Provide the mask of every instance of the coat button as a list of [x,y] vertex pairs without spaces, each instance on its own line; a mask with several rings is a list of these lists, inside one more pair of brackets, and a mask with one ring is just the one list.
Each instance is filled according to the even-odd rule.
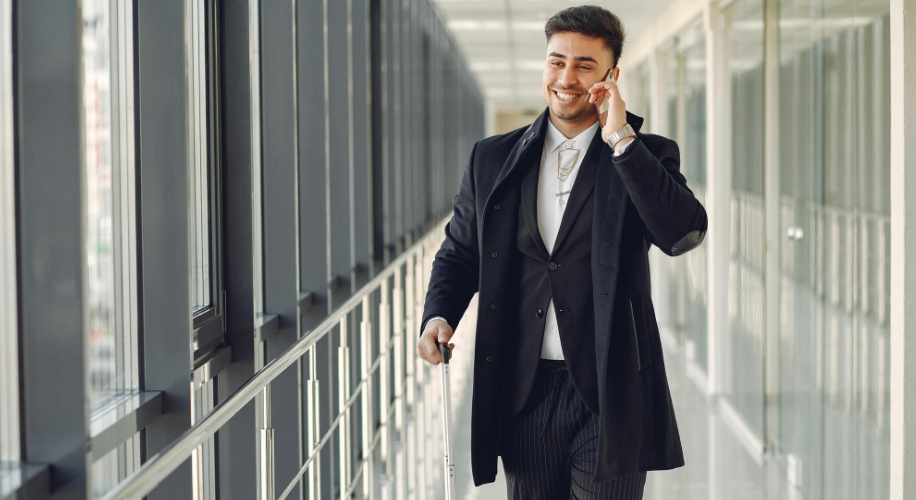
[[558,265],[554,262],[550,262],[548,265],[548,269],[551,271],[553,271],[557,269]]
[[494,206],[494,210],[500,210],[500,208],[501,208],[499,204],[497,204]]
[[542,318],[544,314],[543,310],[542,309],[538,309],[536,313],[536,314],[538,318]]
[[490,307],[491,310],[495,310],[496,308],[496,304],[491,304]]
[[490,362],[491,361],[491,357],[489,356],[487,356],[486,359],[487,362]]
[[492,253],[492,257],[495,258],[499,257],[498,256],[498,254],[499,253],[496,252]]

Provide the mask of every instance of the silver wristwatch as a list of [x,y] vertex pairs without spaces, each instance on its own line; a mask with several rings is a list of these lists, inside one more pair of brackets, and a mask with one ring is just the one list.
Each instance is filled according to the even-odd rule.
[[632,127],[628,123],[626,125],[609,136],[607,143],[613,150],[618,142],[619,143],[622,139],[629,137],[635,137],[636,133]]

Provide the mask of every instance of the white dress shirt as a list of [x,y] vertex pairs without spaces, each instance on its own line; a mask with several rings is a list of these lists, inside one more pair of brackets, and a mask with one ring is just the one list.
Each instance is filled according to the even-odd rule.
[[[597,122],[575,137],[570,139],[566,138],[553,124],[548,121],[539,173],[537,209],[537,216],[539,232],[545,246],[551,254],[567,203],[582,162],[593,139],[595,133],[600,133],[599,123]],[[548,306],[540,358],[544,359],[559,360],[565,359],[560,341],[558,324],[552,298]],[[573,142],[575,148],[579,149],[580,153],[568,176],[563,181],[557,178],[557,156],[559,151],[569,141]],[[614,151],[614,157],[624,153],[632,143],[631,141]],[[446,322],[445,318],[435,315],[426,322],[438,319]],[[556,193],[567,193],[560,196]]]
[[[538,181],[537,219],[539,232],[546,249],[553,254],[556,237],[573,187],[581,168],[581,164],[599,126],[597,122],[575,137],[569,139],[560,132],[552,123],[548,122]],[[565,358],[562,349],[554,303],[552,298],[547,309],[546,320],[540,357],[544,359],[561,360]],[[563,180],[558,179],[557,172],[558,153],[569,145],[579,150],[579,154],[568,176]]]
[[[543,243],[551,254],[571,192],[586,153],[596,133],[600,133],[598,122],[571,139],[567,139],[553,124],[548,121],[547,129],[539,174],[537,212],[538,227]],[[564,359],[554,304],[552,298],[547,310],[545,329],[543,336],[541,354],[541,359],[560,360]],[[580,153],[568,177],[561,181],[557,176],[557,154],[568,142],[572,142],[574,148],[580,149]],[[625,152],[632,141],[614,151],[616,157]],[[556,193],[566,193],[559,196]]]

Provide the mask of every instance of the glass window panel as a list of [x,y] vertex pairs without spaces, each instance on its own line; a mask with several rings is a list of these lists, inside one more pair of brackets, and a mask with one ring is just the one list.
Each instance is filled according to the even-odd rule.
[[[687,179],[688,185],[700,202],[705,204],[707,162],[706,157],[706,40],[702,22],[698,21],[682,33],[677,43],[679,70],[679,100],[677,122],[677,138],[681,153],[681,170]],[[679,306],[680,310],[680,323],[683,329],[687,356],[706,374],[707,368],[707,304],[708,300],[707,279],[707,245],[702,245],[679,259],[669,259],[680,266]]]
[[0,467],[20,461],[19,425],[17,314],[16,251],[15,224],[13,112],[12,79],[12,17],[11,0],[0,0],[0,241],[4,242],[0,247]]
[[764,329],[764,256],[763,152],[764,41],[764,0],[739,0],[724,10],[726,44],[728,48],[729,83],[727,103],[730,107],[731,125],[730,155],[732,178],[729,278],[729,331],[725,334],[724,359],[728,360],[723,377],[726,385],[724,391],[751,431],[763,440],[764,426]]
[[[706,63],[705,31],[701,19],[690,25],[664,46],[662,70],[659,75],[664,104],[663,126],[665,135],[678,143],[681,155],[680,169],[687,179],[690,188],[701,202],[705,203],[706,152]],[[707,333],[706,245],[703,245],[680,258],[672,259],[653,251],[653,291],[659,326],[685,345],[686,358],[700,369],[690,371],[702,377],[706,372]]]
[[816,304],[823,312],[824,363],[824,497],[829,498],[847,494],[863,498],[887,497],[889,440],[887,406],[889,330],[885,305],[881,303],[889,280],[887,267],[890,229],[888,142],[877,133],[889,134],[888,4],[875,2],[823,0],[820,42],[823,53],[823,150],[822,177],[813,207],[821,230],[818,241],[823,287]]
[[621,91],[626,91],[627,109],[646,120],[641,132],[650,132],[650,117],[651,113],[649,96],[651,92],[650,81],[650,74],[648,63],[644,61],[627,72],[627,68],[622,68],[620,81],[622,87]]
[[[215,225],[217,151],[215,74],[216,70],[214,56],[216,52],[215,17],[216,2],[212,0],[186,0],[187,43],[189,163],[191,171],[192,212],[190,216],[191,232],[191,308],[195,318],[195,327],[192,332],[191,347],[193,351],[210,348],[221,340],[222,323],[213,291],[218,289],[217,273],[213,272],[217,260],[214,253],[217,249]],[[211,437],[194,451],[192,459],[193,498],[204,500],[216,497],[216,457],[215,438]],[[195,372],[191,387],[192,401],[192,424],[203,418],[213,409],[216,387],[216,379],[198,384],[199,373]]]
[[86,222],[85,226],[87,307],[90,355],[88,396],[92,405],[98,407],[126,392],[137,390],[137,311],[136,214],[134,79],[132,2],[125,0],[85,0],[82,5],[83,25],[82,41],[83,47],[86,192]]
[[798,488],[809,498],[887,498],[889,475],[889,307],[890,167],[889,156],[889,24],[887,0],[784,0],[781,6],[780,60],[781,230],[788,232],[780,253],[781,298],[779,436],[782,452],[800,466],[796,472]]
[[213,122],[209,120],[208,111],[213,109],[208,100],[213,98],[209,90],[209,64],[213,63],[207,51],[208,30],[207,15],[212,6],[204,0],[188,0],[187,5],[189,35],[187,45],[188,66],[189,70],[188,87],[189,152],[191,169],[192,219],[191,249],[192,253],[191,279],[192,283],[192,313],[199,313],[213,305],[212,266],[212,213],[213,157],[216,151],[210,148],[210,127]]
[[94,462],[90,468],[91,480],[90,494],[93,499],[101,498],[112,489],[134,472],[141,466],[140,460],[141,434],[137,433],[129,439]]
[[[192,469],[193,493],[194,499],[205,500],[216,499],[216,436],[211,436],[195,449],[191,457]],[[200,383],[196,380],[199,375],[195,374],[195,381],[191,383],[192,405],[193,409],[192,418],[192,425],[197,423],[211,413],[216,404],[217,379],[213,379]]]

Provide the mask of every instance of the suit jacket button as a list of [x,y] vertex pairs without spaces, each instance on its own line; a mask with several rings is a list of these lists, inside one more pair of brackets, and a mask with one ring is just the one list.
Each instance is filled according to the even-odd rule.
[[487,362],[490,362],[491,361],[491,357],[489,356],[487,356],[486,359]]
[[498,256],[498,254],[499,253],[496,252],[492,253],[492,257],[495,258],[499,257]]
[[496,308],[496,304],[491,304],[490,307],[491,310],[495,310]]
[[501,208],[499,204],[497,204],[494,206],[494,210],[500,210],[500,208]]
[[542,309],[538,309],[536,313],[537,317],[539,318],[543,317],[544,313]]
[[548,268],[551,272],[552,271],[556,270],[558,266],[557,265],[555,262],[551,262],[548,264]]

